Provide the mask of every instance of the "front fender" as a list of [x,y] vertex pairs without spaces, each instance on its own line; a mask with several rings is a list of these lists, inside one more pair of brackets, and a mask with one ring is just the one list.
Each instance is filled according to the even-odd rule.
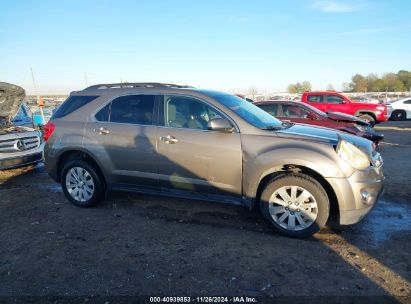
[[258,155],[253,161],[245,156],[243,169],[244,173],[243,192],[246,199],[255,199],[259,185],[265,177],[276,172],[286,171],[289,165],[308,168],[325,178],[345,178],[351,175],[354,171],[347,163],[340,159],[331,146],[328,150],[324,149],[324,145],[319,145],[319,147],[313,147],[309,149],[298,148],[294,147],[290,148],[285,147],[273,148]]

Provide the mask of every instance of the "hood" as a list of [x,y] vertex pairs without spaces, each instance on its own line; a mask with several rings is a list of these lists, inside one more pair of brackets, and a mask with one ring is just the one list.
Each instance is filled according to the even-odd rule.
[[351,115],[338,112],[327,112],[328,117],[332,119],[337,121],[341,121],[353,123],[361,125],[368,125],[368,123],[364,120],[357,117]]
[[298,140],[307,140],[322,143],[329,144],[335,146],[337,145],[339,140],[343,139],[355,145],[364,152],[371,157],[372,157],[374,151],[372,142],[370,140],[343,132],[332,129],[308,125],[302,124],[295,124],[290,127],[282,130],[276,131],[276,134],[280,137],[284,138],[288,138]]
[[11,125],[11,121],[13,117],[17,114],[22,103],[25,97],[25,93],[24,89],[16,85],[11,84],[4,82],[0,82],[0,128],[5,128]]

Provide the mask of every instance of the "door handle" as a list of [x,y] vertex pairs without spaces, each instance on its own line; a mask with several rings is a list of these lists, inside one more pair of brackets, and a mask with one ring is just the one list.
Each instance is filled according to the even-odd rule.
[[97,128],[93,129],[93,131],[100,134],[101,135],[105,135],[110,133],[111,132],[103,127],[99,127],[101,128]]
[[161,142],[162,141],[164,141],[168,144],[171,144],[178,143],[178,139],[177,139],[173,136],[168,135],[165,137],[160,137]]

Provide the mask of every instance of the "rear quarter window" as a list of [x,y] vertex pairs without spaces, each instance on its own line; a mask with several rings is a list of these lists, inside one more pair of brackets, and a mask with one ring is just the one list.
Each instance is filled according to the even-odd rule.
[[52,119],[65,117],[66,116],[79,109],[94,100],[100,96],[71,96],[56,110],[57,111],[53,114]]
[[307,101],[313,103],[323,103],[323,97],[325,96],[321,95],[308,95],[307,97]]
[[259,107],[270,114],[274,116],[277,116],[278,110],[278,105],[276,104],[272,104],[268,105],[258,105],[258,107]]

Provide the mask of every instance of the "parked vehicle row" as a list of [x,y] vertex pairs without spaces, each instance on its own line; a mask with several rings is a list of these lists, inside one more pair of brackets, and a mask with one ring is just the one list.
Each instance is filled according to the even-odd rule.
[[377,144],[384,138],[384,135],[375,131],[372,127],[370,127],[368,122],[354,116],[337,112],[329,112],[325,113],[310,105],[301,102],[289,101],[267,101],[263,102],[258,102],[254,104],[270,114],[281,120],[286,120],[295,123],[300,123],[313,125],[330,128],[342,131],[366,138]]
[[[273,229],[288,236],[303,237],[311,235],[328,223],[333,222],[344,225],[356,223],[369,212],[382,193],[383,185],[382,158],[371,141],[351,134],[330,129],[281,121],[254,105],[236,96],[220,92],[156,83],[99,84],[74,93],[60,106],[44,129],[46,144],[44,152],[46,168],[52,178],[60,183],[67,198],[74,204],[81,207],[88,207],[100,202],[108,191],[117,190],[201,199],[235,204],[250,208],[259,208],[265,220]],[[374,113],[377,119],[383,120],[380,113]]]
[[355,116],[363,119],[369,122],[372,127],[376,123],[387,121],[389,117],[387,111],[386,105],[365,103],[354,103],[345,96],[336,92],[304,92],[301,101],[311,105],[324,112],[339,112]]

